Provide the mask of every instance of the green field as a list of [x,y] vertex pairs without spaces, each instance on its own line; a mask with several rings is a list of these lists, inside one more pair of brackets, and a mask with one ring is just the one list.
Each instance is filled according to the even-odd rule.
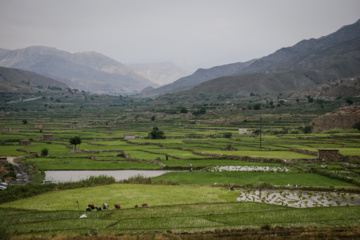
[[207,187],[200,187],[180,185],[151,185],[129,184],[114,184],[106,186],[85,188],[71,190],[57,191],[42,194],[31,198],[23,199],[17,201],[1,204],[0,207],[11,207],[23,209],[42,210],[77,210],[77,200],[84,211],[88,204],[94,204],[101,207],[104,202],[110,204],[119,204],[124,208],[132,208],[136,204],[140,205],[146,203],[150,206],[185,204],[221,202],[236,201],[236,193],[221,188]]
[[184,172],[182,173],[175,172],[154,178],[155,183],[157,180],[172,181],[184,184],[201,184],[210,185],[217,184],[236,185],[241,186],[249,184],[256,185],[260,183],[265,183],[273,185],[290,186],[300,185],[303,186],[354,186],[353,184],[311,173],[278,173],[256,172]]
[[[359,198],[360,174],[360,131],[356,129],[319,132],[305,132],[305,127],[311,127],[311,121],[320,115],[330,112],[346,103],[345,99],[317,102],[296,101],[290,98],[281,104],[279,98],[287,99],[287,95],[268,94],[251,96],[247,95],[203,94],[188,96],[166,95],[155,99],[124,96],[106,96],[82,92],[72,94],[66,91],[58,91],[58,103],[51,94],[43,98],[40,93],[33,97],[42,97],[33,102],[7,103],[16,100],[21,96],[2,93],[0,104],[2,115],[0,124],[0,156],[20,156],[19,162],[29,174],[29,183],[24,186],[10,186],[7,190],[1,191],[0,215],[1,219],[0,236],[9,233],[14,239],[31,238],[36,239],[98,236],[109,235],[135,239],[142,239],[138,234],[148,234],[147,239],[167,239],[167,234],[173,234],[171,239],[188,238],[187,233],[198,233],[200,239],[206,239],[205,234],[210,231],[215,234],[237,230],[262,232],[283,230],[289,228],[289,232],[302,231],[308,227],[323,228],[325,232],[335,232],[339,226],[344,229],[359,228],[360,205],[350,206],[298,208],[251,202],[236,202],[241,191],[256,191],[260,186],[278,191],[293,189],[297,191],[324,191],[335,195],[334,201],[342,201],[345,195],[351,192],[355,205]],[[44,170],[170,170],[170,173],[150,179],[138,176],[119,182],[113,179],[91,180],[77,183],[39,184],[44,178]],[[317,158],[318,149],[337,149],[345,158],[321,161]],[[211,172],[211,168],[220,166],[249,166],[246,172]],[[10,181],[16,174],[9,164],[2,164],[0,177]],[[290,172],[258,172],[250,166],[290,169]],[[165,133],[166,139],[148,139],[149,134],[155,126]],[[108,210],[85,212],[85,208],[92,203],[99,207],[104,203],[111,204]],[[73,136],[79,136],[83,142],[74,148],[69,141]],[[19,140],[31,139],[31,146],[19,146]],[[191,114],[203,107],[207,109],[205,114]],[[252,110],[252,104],[261,103],[261,110]],[[248,129],[248,135],[238,134],[238,129]],[[125,140],[125,134],[135,134],[135,139]],[[43,140],[43,134],[52,134],[52,140]],[[183,106],[189,110],[187,114],[178,112]],[[133,208],[147,202],[148,208]],[[114,204],[121,204],[121,210],[114,210]],[[88,218],[80,219],[81,215],[86,213]],[[213,235],[218,239],[227,235]],[[230,191],[230,186],[235,186],[235,191]],[[360,102],[360,99],[354,98],[353,102]],[[42,154],[45,148],[49,155]],[[194,169],[190,173],[190,163]],[[255,235],[253,239],[263,239]],[[5,128],[12,128],[8,133]],[[282,234],[290,239],[290,235]]]

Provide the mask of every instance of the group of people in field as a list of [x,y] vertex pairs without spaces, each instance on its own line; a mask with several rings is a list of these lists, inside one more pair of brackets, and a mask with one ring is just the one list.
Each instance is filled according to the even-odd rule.
[[[102,208],[98,206],[96,206],[93,204],[89,204],[87,208],[86,207],[86,211],[93,211],[91,210],[101,211],[102,209],[105,210],[109,208],[109,204],[105,203],[103,203]],[[115,209],[121,209],[121,208],[120,204],[114,204]],[[149,204],[145,203],[140,206],[142,207],[148,207],[148,205]],[[136,203],[135,208],[138,208],[138,206]]]

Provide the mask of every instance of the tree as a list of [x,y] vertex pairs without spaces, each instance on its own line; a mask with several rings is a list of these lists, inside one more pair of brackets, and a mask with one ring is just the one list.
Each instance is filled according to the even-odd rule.
[[308,102],[311,103],[315,100],[310,96],[307,96]]
[[25,119],[21,121],[24,123],[22,124],[27,124],[29,122]]
[[353,103],[353,102],[349,97],[348,99],[347,97],[346,102],[348,105],[352,105]]
[[253,107],[254,110],[260,110],[261,108],[261,104],[260,103],[256,103]]
[[360,130],[360,121],[356,123],[355,123],[352,128]]
[[164,132],[160,130],[159,129],[159,128],[155,126],[151,132],[150,131],[150,136],[148,136],[152,139],[165,139],[166,137],[164,136]]
[[75,150],[76,149],[76,145],[80,145],[82,142],[81,138],[78,136],[77,136],[70,138],[69,141],[70,144],[75,146]]
[[312,130],[312,126],[305,126],[304,131],[305,134],[311,133],[313,129]]
[[180,113],[184,113],[184,114],[188,113],[188,111],[186,107],[181,107],[180,112]]

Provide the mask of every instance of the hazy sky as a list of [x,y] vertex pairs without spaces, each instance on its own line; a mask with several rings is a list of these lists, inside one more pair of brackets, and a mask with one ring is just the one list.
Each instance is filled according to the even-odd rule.
[[122,63],[134,63],[172,61],[179,65],[195,68],[212,66],[235,62],[241,62],[267,55],[282,47],[291,46],[304,39],[315,38],[330,34],[345,25],[352,24],[360,18],[360,0],[0,0],[0,48],[15,49],[31,46],[47,46],[70,52],[95,51],[106,55]]

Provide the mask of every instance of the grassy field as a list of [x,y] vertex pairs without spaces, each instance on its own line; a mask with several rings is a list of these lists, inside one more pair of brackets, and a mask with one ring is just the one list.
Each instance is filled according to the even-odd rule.
[[[133,208],[136,204],[140,205],[146,203],[150,206],[170,205],[179,204],[209,203],[214,202],[227,202],[236,200],[236,193],[220,188],[177,185],[152,185],[130,184],[114,184],[103,186],[51,192],[43,194],[37,196],[8,203],[1,204],[0,207],[11,207],[23,209],[42,210],[77,210],[77,200],[82,210],[85,210],[88,204],[94,204],[101,207],[103,203],[114,204],[119,204],[124,208]],[[115,208],[111,204],[111,209]]]
[[[27,237],[36,236],[49,237],[57,235],[68,236],[109,235],[131,232],[164,231],[182,232],[185,230],[189,232],[204,231],[219,229],[258,228],[265,226],[277,226],[284,227],[307,226],[325,227],[338,226],[357,226],[360,213],[360,207],[326,207],[298,209],[255,203],[201,203],[199,204],[189,204],[157,206],[151,206],[147,208],[131,208],[120,210],[111,210],[96,212],[72,211],[50,211],[6,209],[0,208],[0,214],[3,220],[2,224],[8,227],[8,231],[15,237]],[[88,215],[86,219],[78,219],[84,213]]]
[[155,182],[160,180],[177,182],[183,184],[201,184],[210,185],[217,184],[236,185],[241,186],[249,184],[256,185],[260,183],[267,183],[272,185],[291,186],[297,185],[306,186],[354,186],[353,184],[311,173],[278,173],[256,172],[180,172],[174,172],[172,173],[168,173],[162,176],[153,178]]
[[[0,129],[11,128],[10,132],[0,131],[0,156],[22,156],[29,170],[36,172],[39,176],[30,179],[32,188],[19,188],[19,192],[7,198],[14,201],[0,204],[1,226],[6,226],[13,237],[36,237],[81,236],[134,233],[133,239],[139,239],[137,233],[150,232],[150,239],[156,233],[214,231],[218,232],[233,229],[262,228],[255,231],[276,227],[323,227],[332,230],[334,226],[348,227],[359,227],[360,207],[322,207],[298,209],[289,207],[250,202],[236,202],[239,192],[219,185],[257,186],[261,183],[279,186],[330,187],[344,188],[356,192],[360,183],[359,160],[360,130],[345,131],[335,130],[324,133],[304,133],[304,127],[309,126],[311,120],[344,104],[345,100],[338,99],[333,102],[314,103],[289,101],[272,107],[267,103],[280,97],[275,95],[251,96],[202,95],[190,96],[179,99],[171,95],[164,96],[158,99],[143,99],[124,96],[106,96],[86,93],[74,94],[59,92],[60,102],[56,102],[49,96],[30,103],[7,104],[7,101],[19,99],[11,95],[1,95],[0,107],[3,113],[0,121]],[[131,184],[117,183],[109,185],[59,190],[59,184],[50,190],[46,190],[47,185],[39,185],[43,170],[118,170],[122,169],[156,170],[161,169],[178,171],[145,181],[152,184]],[[210,166],[259,166],[285,167],[285,160],[291,171],[287,173],[261,172],[207,172]],[[339,149],[340,153],[348,157],[346,162],[320,162],[315,156],[319,148]],[[155,125],[163,131],[167,139],[146,139]],[[105,202],[111,205],[109,210],[85,212],[87,205],[93,203],[100,206]],[[81,137],[82,143],[76,146],[77,151],[73,151],[68,139],[75,136]],[[261,102],[261,110],[253,110],[248,107],[257,101]],[[31,139],[31,146],[19,146],[20,139]],[[207,113],[196,116],[190,113],[206,107]],[[137,138],[124,141],[124,134],[134,134]],[[189,110],[188,114],[178,113],[183,104]],[[251,134],[239,135],[237,129],[247,129]],[[53,140],[43,140],[43,134],[53,134]],[[135,209],[133,205],[147,203],[149,207]],[[308,150],[315,155],[296,152],[292,149]],[[262,119],[262,133],[261,142],[259,135],[260,119]],[[114,204],[121,204],[122,210],[114,210]],[[48,156],[40,156],[45,147],[48,151]],[[196,171],[189,172],[190,162]],[[88,214],[86,219],[78,218],[84,213]]]

